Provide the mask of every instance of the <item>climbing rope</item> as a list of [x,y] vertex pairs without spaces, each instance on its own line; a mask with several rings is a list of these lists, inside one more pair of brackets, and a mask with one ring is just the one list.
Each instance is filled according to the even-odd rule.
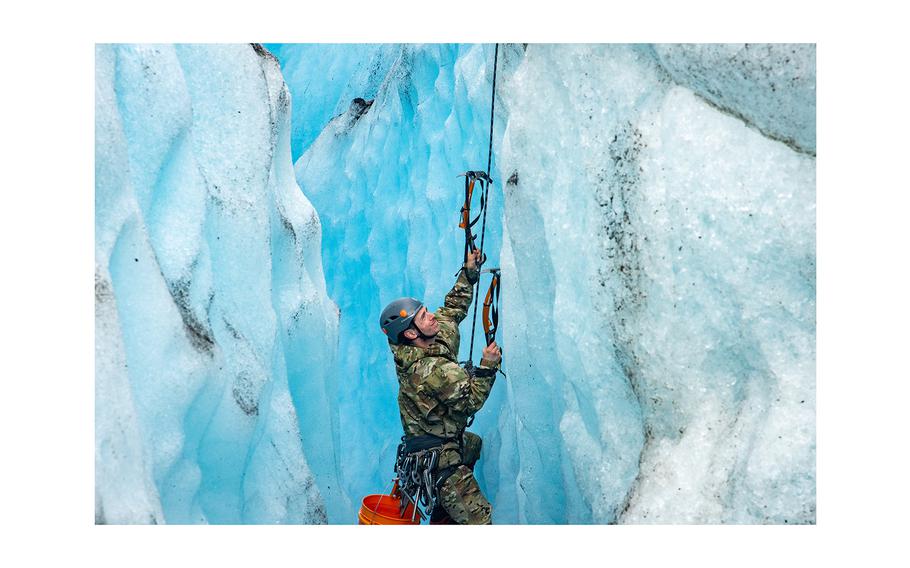
[[[484,244],[489,185],[490,186],[492,181],[489,175],[491,166],[492,156],[493,131],[495,104],[495,92],[497,68],[498,56],[498,42],[495,46],[491,100],[490,131],[488,153],[488,161],[485,179],[481,180],[483,218],[481,232],[481,242],[480,249],[484,251]],[[472,327],[469,356],[466,367],[469,371],[473,366],[473,349],[476,325],[478,302],[480,291],[480,278],[476,284],[474,311],[472,319]],[[498,282],[498,278],[494,277],[494,282]],[[498,308],[496,312],[498,314]]]

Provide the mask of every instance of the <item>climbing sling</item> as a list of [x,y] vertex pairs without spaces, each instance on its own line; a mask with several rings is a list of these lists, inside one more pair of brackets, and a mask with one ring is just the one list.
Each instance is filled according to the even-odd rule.
[[[486,172],[478,171],[467,171],[457,177],[465,176],[465,200],[460,213],[460,220],[459,227],[465,230],[464,262],[466,263],[470,252],[471,253],[478,249],[475,243],[476,237],[473,233],[472,229],[476,224],[483,213],[485,219],[486,203],[486,189],[492,181]],[[474,188],[477,181],[480,181],[480,212],[473,220],[470,218],[471,212],[471,206]],[[484,264],[485,256],[480,264]]]

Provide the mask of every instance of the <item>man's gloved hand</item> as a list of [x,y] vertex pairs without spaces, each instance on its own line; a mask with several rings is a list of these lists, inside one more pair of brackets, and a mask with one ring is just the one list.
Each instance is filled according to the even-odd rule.
[[479,248],[474,251],[469,253],[466,261],[464,265],[466,269],[478,269],[482,259],[482,252]]
[[501,357],[501,351],[495,341],[494,341],[482,349],[482,359],[490,362],[496,364],[500,363]]

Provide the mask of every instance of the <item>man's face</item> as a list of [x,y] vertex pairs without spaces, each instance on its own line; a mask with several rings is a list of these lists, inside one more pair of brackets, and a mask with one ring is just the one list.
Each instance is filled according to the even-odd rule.
[[439,333],[439,325],[433,313],[428,311],[424,306],[417,313],[413,321],[415,326],[419,329],[422,334],[426,336],[433,337]]

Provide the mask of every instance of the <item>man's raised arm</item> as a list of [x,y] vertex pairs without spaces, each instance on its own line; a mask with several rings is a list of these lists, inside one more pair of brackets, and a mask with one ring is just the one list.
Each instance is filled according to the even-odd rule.
[[445,297],[444,306],[437,310],[437,317],[444,319],[449,319],[459,323],[465,318],[473,299],[473,288],[479,277],[479,270],[476,263],[480,258],[481,252],[477,250],[470,254],[452,289]]

